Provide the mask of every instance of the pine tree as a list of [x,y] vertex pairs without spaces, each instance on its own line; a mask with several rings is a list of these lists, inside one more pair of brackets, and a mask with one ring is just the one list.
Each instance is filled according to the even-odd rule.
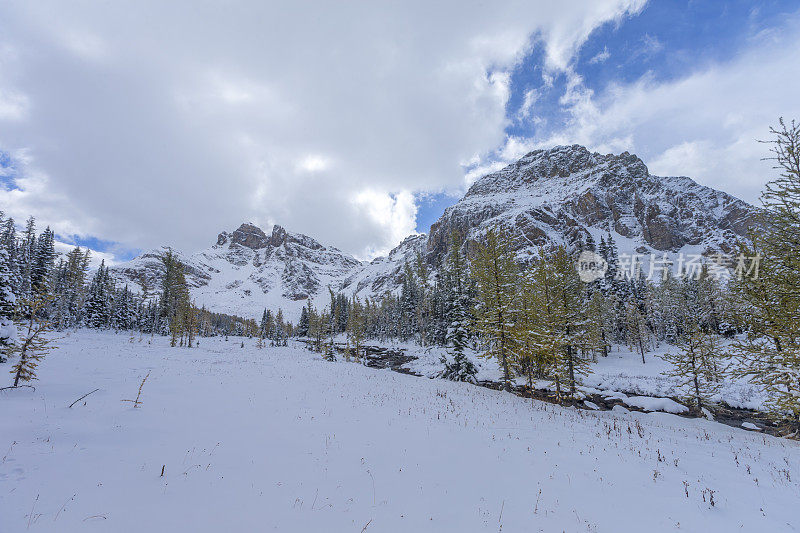
[[512,334],[512,317],[517,278],[516,267],[509,237],[504,232],[491,229],[487,233],[483,243],[479,244],[472,266],[472,275],[476,282],[478,295],[475,313],[475,327],[481,334],[487,346],[486,357],[491,357],[497,360],[503,372],[503,386],[505,390],[510,391],[510,365]]

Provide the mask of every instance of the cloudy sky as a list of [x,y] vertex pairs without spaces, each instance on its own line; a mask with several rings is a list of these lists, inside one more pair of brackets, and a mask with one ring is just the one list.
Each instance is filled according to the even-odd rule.
[[164,243],[191,252],[214,244],[217,233],[251,220],[266,228],[275,222],[366,259],[385,252],[410,233],[423,230],[479,176],[539,147],[577,143],[602,152],[630,151],[640,155],[656,175],[686,175],[754,203],[770,172],[761,140],[778,117],[799,118],[800,10],[796,1],[737,2],[620,0],[487,2],[328,2],[34,1],[0,2],[0,209],[20,223],[29,215],[54,228],[62,242],[85,244],[119,261]]

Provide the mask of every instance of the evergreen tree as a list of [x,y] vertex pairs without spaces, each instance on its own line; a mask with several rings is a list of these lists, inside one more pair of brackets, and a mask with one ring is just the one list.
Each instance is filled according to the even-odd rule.
[[109,326],[111,319],[111,299],[109,278],[108,273],[103,260],[98,270],[93,277],[90,286],[84,312],[87,326],[93,328],[104,328]]
[[458,236],[454,233],[451,237],[451,242],[445,268],[445,276],[448,284],[447,299],[447,325],[446,342],[449,348],[448,353],[453,357],[452,362],[442,357],[442,363],[446,366],[441,377],[456,381],[476,382],[477,367],[465,356],[469,335],[469,318],[468,311],[469,301],[467,291],[467,266],[461,252]]
[[282,310],[279,308],[275,316],[275,341],[278,346],[285,346],[285,325]]
[[610,341],[613,324],[611,312],[611,308],[607,299],[601,291],[597,290],[592,292],[588,299],[587,305],[587,336],[588,344],[594,353],[598,352],[604,357],[608,356],[611,345]]
[[309,301],[308,305],[303,307],[301,311],[301,315],[298,324],[297,335],[301,337],[305,337],[309,335],[309,310],[311,306]]
[[17,330],[13,320],[15,312],[16,302],[16,297],[13,291],[13,284],[9,264],[9,259],[7,251],[0,245],[0,362],[4,362],[11,348],[16,341],[17,335]]
[[32,291],[37,294],[48,292],[47,284],[52,270],[55,256],[54,243],[54,234],[48,226],[45,231],[38,237],[31,267],[31,278],[30,282]]
[[646,363],[645,356],[650,340],[650,331],[646,323],[645,317],[634,301],[629,301],[625,307],[626,329],[626,338],[631,349],[638,351],[644,364]]
[[4,249],[6,253],[6,259],[5,259],[9,277],[11,290],[15,297],[21,296],[21,277],[19,269],[20,265],[18,254],[16,230],[13,218],[9,218],[3,223],[2,230],[2,234],[0,234],[0,248]]
[[577,377],[590,373],[589,361],[581,356],[581,351],[590,346],[586,331],[586,321],[583,302],[583,291],[574,260],[563,246],[559,246],[549,260],[552,265],[552,297],[551,310],[554,329],[560,333],[560,342],[563,348],[555,353],[555,373],[557,380],[557,391],[561,394],[560,383],[568,384],[570,396],[576,393]]
[[26,226],[18,255],[20,278],[20,288],[17,296],[31,302],[33,293],[32,286],[32,281],[33,269],[36,252],[36,242],[35,221],[34,217],[29,217]]

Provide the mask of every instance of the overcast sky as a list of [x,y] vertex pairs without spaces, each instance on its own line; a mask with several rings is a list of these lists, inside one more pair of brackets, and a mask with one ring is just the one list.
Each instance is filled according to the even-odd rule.
[[139,1],[126,2],[4,1],[0,8],[0,207],[20,223],[30,214],[54,228],[62,241],[86,244],[120,261],[143,249],[168,244],[190,253],[215,243],[216,234],[250,220],[268,229],[274,222],[366,259],[385,252],[418,228],[421,232],[478,177],[538,147],[578,143],[603,152],[631,151],[641,156],[654,174],[685,175],[753,202],[770,174],[763,145],[756,142],[780,116],[799,118],[800,16],[796,2],[664,2],[647,5],[643,0],[542,2],[193,2]]

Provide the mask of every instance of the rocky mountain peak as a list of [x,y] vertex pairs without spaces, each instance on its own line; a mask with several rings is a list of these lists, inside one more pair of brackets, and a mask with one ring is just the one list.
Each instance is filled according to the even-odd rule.
[[263,230],[251,223],[244,223],[230,235],[231,242],[254,250],[264,248],[269,244],[269,240]]
[[502,226],[512,232],[519,255],[524,258],[536,247],[561,243],[572,245],[593,236],[595,240],[609,231],[616,233],[615,239],[638,253],[690,251],[703,254],[729,253],[746,233],[753,220],[754,209],[735,197],[698,184],[688,177],[653,177],[642,160],[629,152],[605,155],[591,152],[584,147],[572,145],[530,152],[518,161],[477,180],[462,200],[447,209],[441,218],[432,226],[428,243],[428,254],[438,258],[446,249],[451,231],[456,231],[472,240],[478,239],[489,227]]
[[594,153],[579,145],[571,145],[535,150],[497,172],[486,175],[475,182],[468,191],[465,198],[500,193],[506,193],[540,188],[548,182],[547,186],[552,186],[559,182],[565,183],[579,179],[584,181],[588,179],[610,183],[629,183],[636,179],[647,179],[651,175],[643,161],[635,155],[625,152],[618,155]]
[[283,245],[286,241],[288,235],[286,230],[282,226],[278,225],[274,225],[273,227],[271,236],[269,240],[269,245],[276,247]]

